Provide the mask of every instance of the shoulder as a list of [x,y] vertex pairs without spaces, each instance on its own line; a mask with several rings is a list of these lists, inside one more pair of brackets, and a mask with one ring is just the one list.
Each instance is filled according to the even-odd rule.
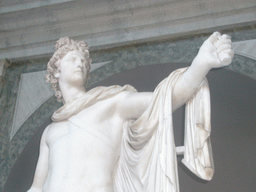
[[139,103],[146,99],[147,100],[148,100],[147,98],[151,96],[151,93],[147,92],[140,92],[126,91],[127,90],[123,91],[113,97],[112,98],[113,102],[121,106],[125,105],[136,104],[137,102]]
[[123,100],[128,101],[126,102],[132,101],[132,102],[136,101],[141,102],[145,100],[147,100],[147,101],[151,99],[153,95],[153,93],[151,92],[134,92],[128,91],[124,91],[119,94],[116,96]]
[[150,104],[152,99],[153,93],[151,92],[135,92],[123,91],[119,96],[118,100],[117,109],[118,113],[122,115],[123,118],[128,119],[133,118],[137,118],[142,115],[142,114]]

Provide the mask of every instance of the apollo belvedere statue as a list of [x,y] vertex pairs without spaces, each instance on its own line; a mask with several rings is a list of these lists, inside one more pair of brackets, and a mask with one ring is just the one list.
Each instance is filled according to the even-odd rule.
[[[85,85],[89,76],[91,60],[89,56],[88,45],[82,41],[77,42],[65,37],[56,42],[56,50],[49,62],[47,68],[47,81],[51,83],[58,101],[63,102],[63,106],[52,114],[53,122],[45,130],[41,139],[39,157],[32,186],[27,192],[145,192],[179,192],[179,186],[176,155],[184,155],[182,161],[189,170],[202,179],[209,180],[213,177],[214,169],[210,139],[211,128],[210,123],[210,98],[208,84],[205,77],[212,68],[217,68],[231,64],[234,54],[231,48],[231,40],[229,36],[215,32],[204,42],[190,67],[177,70],[173,72],[157,86],[154,92],[137,92],[131,85],[120,86],[98,87],[86,92]],[[184,146],[176,147],[174,141],[172,118],[172,113],[184,104],[186,104]]]

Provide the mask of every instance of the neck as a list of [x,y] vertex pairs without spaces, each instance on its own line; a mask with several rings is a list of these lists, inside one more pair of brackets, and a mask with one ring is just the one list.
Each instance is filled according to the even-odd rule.
[[86,93],[86,90],[84,85],[82,86],[77,86],[64,84],[60,82],[59,83],[60,89],[62,94],[63,100],[64,98],[64,103],[66,103],[70,101],[76,97],[80,97]]

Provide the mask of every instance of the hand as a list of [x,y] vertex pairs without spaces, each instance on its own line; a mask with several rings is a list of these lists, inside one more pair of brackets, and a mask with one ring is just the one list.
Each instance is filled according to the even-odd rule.
[[203,44],[200,49],[196,58],[197,62],[198,62],[204,65],[208,65],[209,68],[216,68],[225,66],[229,65],[232,61],[234,55],[234,51],[231,48],[231,40],[230,36],[226,35],[227,34],[222,35],[218,32],[214,32]]

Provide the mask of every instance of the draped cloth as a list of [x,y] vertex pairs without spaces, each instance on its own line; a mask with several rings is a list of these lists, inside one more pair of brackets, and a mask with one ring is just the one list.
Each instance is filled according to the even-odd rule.
[[211,128],[211,124],[210,113],[211,115],[210,106],[210,95],[208,83],[206,78],[201,85],[200,89],[199,89],[194,97],[187,102],[185,112],[185,136],[184,140],[185,150],[184,157],[181,162],[192,172],[200,178],[208,181],[212,179],[214,171],[214,166],[211,145],[210,138]]
[[[180,75],[185,72],[186,68],[174,71],[171,75],[160,83],[154,91],[152,102],[145,112],[136,120],[131,120],[125,123],[119,160],[114,173],[114,189],[118,192],[142,192],[147,191],[162,192],[178,192],[179,188],[176,153],[173,130],[172,115],[172,95],[173,89]],[[205,79],[201,86],[190,101],[186,103],[185,134],[185,150],[183,162],[192,172],[201,178],[207,180],[211,179],[214,171],[212,157],[211,145],[209,138],[211,129],[210,126],[210,101],[208,84]]]
[[[172,93],[176,83],[179,78],[186,70],[186,68],[177,70],[172,73],[158,85],[153,94],[153,99],[149,106],[145,111],[138,119],[126,121],[123,126],[123,132],[122,143],[120,149],[120,154],[118,162],[113,173],[113,178],[114,190],[117,192],[142,192],[146,191],[151,192],[179,192],[179,188],[176,153],[174,138],[172,118]],[[185,148],[184,157],[182,161],[193,173],[202,179],[209,180],[212,178],[214,170],[210,138],[210,98],[207,80],[205,79],[193,97],[186,103],[185,126],[185,138],[184,142]],[[70,119],[80,111],[99,101],[112,97],[124,91],[136,91],[131,85],[126,85],[122,87],[118,86],[102,87],[95,88],[86,93],[83,97],[75,98],[71,101],[60,108],[52,115],[52,121],[61,121]]]
[[56,111],[54,112],[52,116],[52,120],[55,122],[63,121],[68,119],[82,110],[102,100],[104,100],[113,97],[118,94],[124,91],[127,91],[136,92],[136,89],[130,85],[126,85],[122,87],[117,85],[112,85],[114,86],[104,87],[100,86],[90,90],[91,91],[86,92],[86,94],[80,97],[76,97],[74,98],[70,101],[66,103]]

